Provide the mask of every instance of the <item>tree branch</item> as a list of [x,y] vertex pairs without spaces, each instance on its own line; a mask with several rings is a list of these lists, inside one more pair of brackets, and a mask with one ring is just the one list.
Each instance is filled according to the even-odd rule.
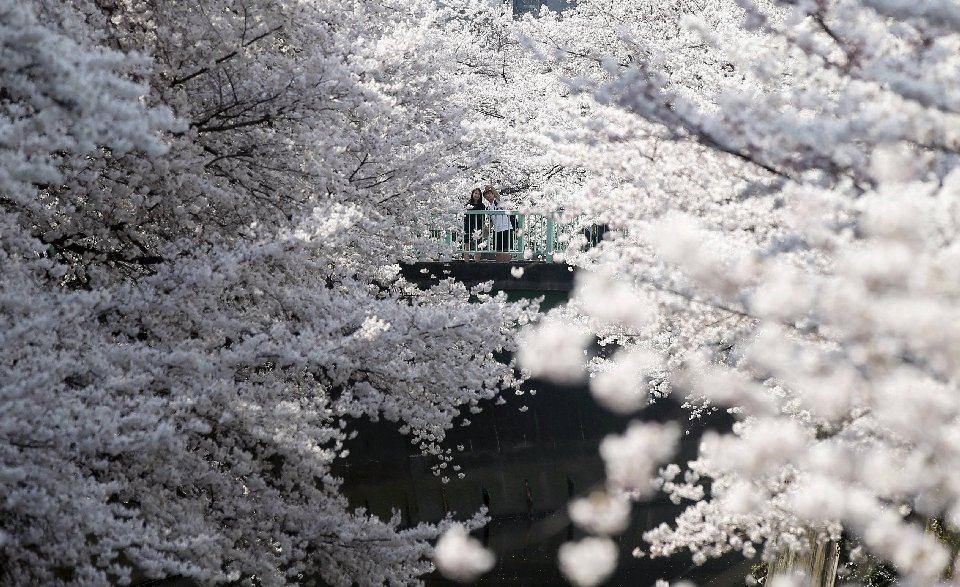
[[[195,78],[208,72],[210,67],[203,67],[195,71],[182,77],[174,78],[170,83],[171,88],[184,84]],[[241,44],[240,48],[245,48],[270,35],[282,29],[284,25],[279,25],[259,35],[246,42]],[[239,54],[239,48],[226,54],[214,61],[214,65],[220,65]]]

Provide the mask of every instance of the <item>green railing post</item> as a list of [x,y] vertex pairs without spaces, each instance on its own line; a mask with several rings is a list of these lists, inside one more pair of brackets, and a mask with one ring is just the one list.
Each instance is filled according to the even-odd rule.
[[516,246],[518,253],[518,261],[522,261],[525,260],[525,242],[526,214],[517,214],[517,231],[518,233],[516,241]]
[[545,258],[546,262],[553,263],[555,232],[555,226],[554,213],[551,211],[547,217],[546,236],[546,243]]

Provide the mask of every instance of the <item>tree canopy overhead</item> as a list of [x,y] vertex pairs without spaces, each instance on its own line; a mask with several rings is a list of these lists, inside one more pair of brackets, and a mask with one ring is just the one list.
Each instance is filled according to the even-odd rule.
[[[688,508],[673,522],[648,531],[637,551],[659,557],[688,551],[697,564],[733,551],[766,561],[842,539],[853,580],[860,560],[889,563],[909,585],[953,582],[960,518],[957,276],[960,5],[950,1],[866,0],[579,0],[575,8],[518,15],[487,0],[0,0],[0,406],[0,583],[108,585],[178,575],[204,582],[409,584],[431,569],[431,544],[451,522],[409,528],[350,509],[331,470],[359,418],[391,421],[444,472],[451,456],[442,441],[461,413],[531,374],[585,380],[601,405],[628,416],[670,394],[696,415],[723,408],[738,420],[731,431],[707,434],[693,462],[671,464],[681,423],[632,424],[600,445],[608,476],[605,492],[570,504],[570,518],[593,536],[562,548],[558,563],[573,584],[594,586],[611,573],[631,505],[661,490]],[[431,212],[454,205],[480,183],[497,183],[524,210],[565,209],[611,227],[605,242],[584,252],[574,242],[564,258],[584,269],[573,298],[515,339],[515,327],[538,319],[531,307],[445,280],[423,291],[400,278],[398,263],[437,247],[422,236]],[[457,527],[436,548],[437,567],[462,580],[491,566],[490,556]],[[502,356],[520,351],[524,374]]]
[[[608,178],[617,173],[623,183],[615,193],[585,188],[577,193],[587,209],[615,208],[610,220],[619,237],[582,260],[600,275],[584,282],[572,304],[547,322],[574,325],[619,350],[589,363],[591,390],[609,408],[630,414],[650,398],[672,394],[695,412],[725,408],[738,419],[732,431],[706,435],[694,462],[660,468],[652,483],[689,507],[674,523],[649,531],[640,550],[661,557],[688,550],[696,563],[734,550],[771,562],[783,551],[803,552],[813,543],[844,539],[850,563],[868,559],[892,564],[908,584],[931,585],[951,577],[957,546],[948,538],[958,527],[957,456],[952,437],[960,425],[955,367],[956,246],[957,110],[950,81],[958,74],[956,4],[826,0],[795,2],[582,2],[573,14],[556,19],[552,35],[566,59],[603,63],[603,76],[579,76],[570,83],[635,126],[598,121],[601,132],[559,140],[561,149]],[[651,449],[670,442],[669,431],[634,425],[604,452],[610,493],[646,494],[649,474],[624,480],[622,470],[652,474]],[[569,370],[541,355],[527,358],[533,371],[569,376]],[[611,20],[618,22],[616,48],[596,46],[591,42]],[[623,143],[624,128],[645,129],[635,150]],[[637,151],[647,155],[648,165],[620,162]],[[611,299],[622,300],[619,311],[611,311]],[[592,338],[567,338],[572,346]],[[578,352],[554,350],[554,358]],[[858,573],[855,563],[840,572]]]
[[439,185],[472,157],[461,145],[460,110],[444,98],[457,87],[440,79],[445,57],[432,2],[110,1],[3,0],[0,4],[0,308],[0,496],[0,582],[7,584],[110,584],[178,575],[206,582],[370,584],[407,583],[430,569],[429,544],[439,527],[426,525],[400,530],[399,519],[382,520],[349,508],[331,471],[356,418],[388,419],[445,469],[449,450],[439,444],[461,410],[515,384],[513,368],[492,358],[512,348],[511,325],[528,318],[527,308],[447,281],[425,293],[401,280],[397,263],[410,245],[422,246],[422,212],[441,194]]

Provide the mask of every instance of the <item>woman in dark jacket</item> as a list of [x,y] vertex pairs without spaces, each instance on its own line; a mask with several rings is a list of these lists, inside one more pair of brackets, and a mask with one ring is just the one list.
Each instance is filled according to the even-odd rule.
[[[484,224],[484,215],[480,214],[470,214],[468,213],[464,215],[464,235],[463,239],[464,251],[464,259],[469,261],[470,255],[466,252],[476,250],[480,232]],[[483,201],[481,188],[474,188],[471,193],[470,198],[466,204],[465,211],[481,211],[486,209]]]

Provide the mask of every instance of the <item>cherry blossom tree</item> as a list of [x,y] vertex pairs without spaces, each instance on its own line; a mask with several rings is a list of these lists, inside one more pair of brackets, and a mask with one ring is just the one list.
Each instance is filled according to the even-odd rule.
[[398,260],[425,244],[414,236],[452,173],[470,162],[471,150],[462,146],[461,109],[444,98],[457,89],[439,75],[448,58],[432,2],[221,0],[205,3],[145,0],[0,0],[0,366],[0,570],[2,583],[103,585],[178,575],[205,582],[407,584],[431,569],[430,544],[445,524],[399,529],[399,517],[384,521],[348,506],[331,471],[357,418],[388,419],[445,470],[450,452],[440,444],[462,409],[517,383],[512,366],[493,357],[514,348],[512,327],[530,319],[531,308],[447,281],[423,292],[399,277]]
[[555,100],[570,99],[570,90],[523,45],[524,31],[531,19],[515,19],[510,4],[477,0],[445,0],[439,3],[446,42],[453,57],[444,75],[460,89],[450,97],[464,110],[466,137],[476,155],[475,164],[452,179],[448,190],[451,207],[461,204],[473,187],[489,184],[497,185],[513,206],[528,209],[555,207],[556,203],[543,202],[547,193],[554,194],[566,174],[562,166],[553,163],[550,154],[537,142],[542,128],[554,124],[570,124],[570,119],[557,109]]
[[[477,151],[477,165],[454,179],[450,190],[458,199],[477,184],[492,183],[500,186],[513,205],[526,210],[545,212],[565,207],[590,173],[571,158],[563,157],[549,139],[549,132],[581,130],[588,120],[587,115],[602,107],[589,95],[573,91],[567,82],[571,77],[600,68],[588,60],[545,60],[543,55],[552,33],[567,34],[567,29],[559,25],[560,15],[546,10],[514,15],[509,4],[477,0],[444,0],[441,4],[447,42],[454,56],[453,67],[446,74],[460,86],[460,91],[452,97],[469,114],[465,123],[470,143]],[[592,174],[594,181],[602,181],[606,176]]]
[[[655,128],[658,148],[649,176],[635,178],[614,193],[582,190],[590,205],[626,211],[611,218],[621,235],[591,255],[592,277],[583,281],[573,305],[549,319],[529,344],[543,344],[556,329],[574,327],[584,335],[567,337],[572,349],[524,357],[532,372],[576,375],[552,358],[577,355],[592,333],[617,349],[610,358],[594,358],[589,365],[591,390],[610,408],[630,414],[652,397],[672,393],[697,411],[726,407],[737,421],[731,432],[707,434],[693,462],[656,468],[670,458],[650,451],[672,445],[672,431],[638,423],[605,445],[609,491],[642,497],[653,486],[690,505],[675,523],[648,532],[644,552],[660,557],[688,549],[697,563],[735,550],[771,562],[780,552],[809,550],[816,543],[843,540],[853,562],[865,556],[892,564],[906,584],[931,585],[950,580],[956,557],[955,540],[943,540],[959,528],[955,433],[960,425],[954,367],[957,282],[950,267],[956,249],[957,107],[951,80],[957,75],[958,9],[951,3],[920,4],[885,0],[832,0],[773,3],[684,3],[653,25],[636,17],[663,7],[663,3],[630,2],[619,31],[630,57],[607,51],[606,79],[582,79],[574,86],[621,110],[623,120],[644,120],[637,128]],[[599,148],[570,141],[568,150],[599,170],[627,159],[607,126],[588,136]],[[576,12],[586,15],[613,12],[608,3],[583,1]],[[676,44],[653,34],[665,26],[677,26]],[[588,45],[593,37],[582,29],[564,38]]]
[[[736,21],[735,11],[722,9],[722,3],[682,2],[652,4],[585,2],[574,11],[529,13],[517,19],[495,3],[463,0],[445,2],[449,42],[455,47],[457,68],[452,75],[465,86],[458,98],[473,114],[469,125],[472,143],[479,147],[488,164],[474,172],[473,182],[493,180],[502,184],[518,207],[539,211],[567,209],[570,213],[600,223],[628,217],[632,223],[663,212],[666,202],[685,210],[724,209],[727,222],[738,227],[755,223],[756,217],[727,215],[732,197],[757,185],[765,174],[739,160],[709,156],[709,148],[673,142],[667,130],[582,89],[614,80],[610,72],[653,56],[671,71],[675,86],[693,101],[731,80],[732,66],[720,52],[706,47],[697,36],[681,26],[682,17],[706,11],[717,26],[732,27]],[[464,194],[470,185],[466,172],[450,192]],[[597,194],[634,194],[641,189],[645,198],[597,198]],[[717,194],[710,203],[699,195],[704,192]]]

